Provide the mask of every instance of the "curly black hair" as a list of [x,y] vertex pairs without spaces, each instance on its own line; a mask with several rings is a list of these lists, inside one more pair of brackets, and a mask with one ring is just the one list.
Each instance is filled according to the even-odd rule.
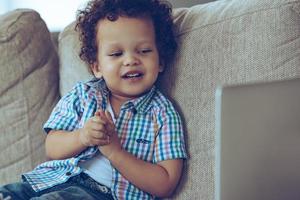
[[175,38],[173,30],[172,8],[168,2],[160,0],[90,0],[84,10],[79,10],[77,14],[76,25],[75,30],[79,31],[79,38],[81,42],[81,49],[79,55],[82,60],[89,64],[92,64],[96,62],[97,51],[96,38],[97,31],[96,29],[98,21],[105,18],[111,21],[117,20],[119,16],[131,17],[136,18],[149,17],[152,21],[154,26],[156,39],[156,43],[158,50],[161,64],[165,66],[167,64],[171,62],[174,57],[177,48],[177,44]]

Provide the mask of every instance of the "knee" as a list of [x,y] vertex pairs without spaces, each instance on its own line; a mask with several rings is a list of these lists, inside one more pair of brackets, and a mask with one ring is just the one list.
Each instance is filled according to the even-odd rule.
[[4,185],[6,186],[1,186],[0,189],[0,200],[10,200],[12,198],[11,193],[11,192],[8,188],[7,189],[8,185]]
[[0,200],[1,200],[1,198],[5,200],[14,199],[22,199],[27,196],[34,193],[34,192],[31,188],[31,187],[28,183],[24,183],[20,182],[21,183],[14,183],[5,185],[1,187],[0,188]]

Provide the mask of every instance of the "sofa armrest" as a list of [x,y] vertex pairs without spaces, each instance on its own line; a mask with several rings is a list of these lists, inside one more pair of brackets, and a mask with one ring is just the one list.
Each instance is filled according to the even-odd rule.
[[0,119],[0,185],[20,180],[20,174],[32,169],[39,163],[45,160],[44,142],[45,134],[43,134],[42,125],[48,117],[54,105],[58,98],[58,56],[46,25],[37,12],[31,10],[24,9],[12,11],[0,16]]

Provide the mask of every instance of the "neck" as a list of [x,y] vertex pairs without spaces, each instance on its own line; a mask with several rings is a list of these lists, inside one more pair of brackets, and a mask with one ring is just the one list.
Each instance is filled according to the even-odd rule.
[[125,102],[132,99],[133,98],[129,98],[121,96],[114,94],[111,93],[109,97],[110,103],[116,117],[116,119],[118,115],[119,115],[121,107]]

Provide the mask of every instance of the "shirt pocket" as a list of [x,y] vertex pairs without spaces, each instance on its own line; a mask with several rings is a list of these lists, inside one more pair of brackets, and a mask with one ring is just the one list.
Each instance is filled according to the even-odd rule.
[[158,131],[158,126],[156,122],[152,118],[148,117],[144,117],[142,121],[142,122],[135,123],[128,131],[126,135],[122,135],[122,146],[129,152],[138,158],[143,160],[145,161],[152,162],[154,154],[155,143],[155,139]]

